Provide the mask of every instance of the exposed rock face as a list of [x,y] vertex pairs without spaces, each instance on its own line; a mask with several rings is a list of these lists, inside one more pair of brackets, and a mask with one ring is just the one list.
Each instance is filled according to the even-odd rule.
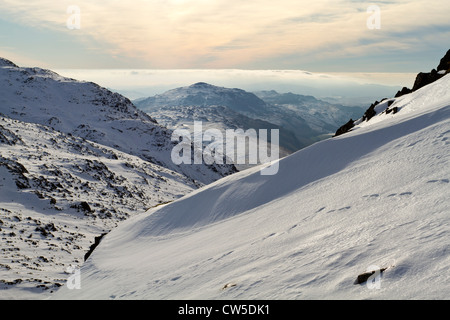
[[437,68],[437,71],[440,71],[445,70],[447,74],[448,73],[450,72],[450,50],[448,50],[446,54],[440,61],[440,63]]
[[439,64],[436,69],[434,69],[430,72],[426,73],[420,72],[417,76],[414,84],[412,90],[405,87],[395,95],[396,98],[405,94],[413,92],[439,79],[445,75],[450,72],[450,50],[448,50],[444,57],[441,59]]
[[350,119],[347,123],[342,126],[336,131],[335,136],[338,136],[347,132],[351,130],[354,126],[354,120],[352,119]]
[[445,74],[439,74],[434,68],[431,72],[427,73],[419,73],[416,77],[416,79],[412,89],[413,92],[437,80],[443,76]]
[[396,95],[395,96],[396,98],[406,94],[408,94],[412,92],[412,90],[406,87],[403,87],[402,90],[398,91]]

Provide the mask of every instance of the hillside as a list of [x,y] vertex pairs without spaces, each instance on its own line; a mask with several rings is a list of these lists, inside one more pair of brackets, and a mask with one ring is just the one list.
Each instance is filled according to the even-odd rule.
[[148,209],[174,200],[204,185],[236,171],[233,165],[192,165],[176,166],[171,160],[171,152],[175,142],[171,141],[172,131],[160,125],[152,118],[139,110],[126,98],[92,83],[62,77],[51,71],[38,68],[21,68],[8,60],[0,58],[0,233],[2,238],[0,266],[0,299],[11,298],[16,299],[44,297],[66,282],[66,269],[72,265],[80,266],[95,239],[115,228],[118,223]]
[[228,165],[175,165],[171,159],[171,152],[175,142],[171,141],[171,131],[161,126],[150,116],[136,108],[130,100],[118,94],[114,93],[91,82],[85,82],[63,77],[51,71],[38,68],[22,68],[5,59],[0,59],[0,113],[17,120],[49,126],[55,130],[66,133],[108,146],[180,173],[203,184],[207,184],[229,174],[236,172],[235,167]]
[[84,262],[84,257],[96,237],[116,227],[120,222],[159,204],[175,200],[199,187],[185,176],[109,147],[103,146],[72,135],[55,131],[46,126],[18,121],[2,116],[0,120],[0,234],[2,239],[0,265],[0,299],[26,299],[46,296],[66,282],[66,270],[71,264],[79,266]]
[[[81,270],[82,282],[80,291],[61,287],[55,295],[54,299],[447,299],[450,293],[447,271],[450,266],[448,250],[450,244],[448,222],[450,182],[449,164],[450,144],[450,79],[448,75],[414,92],[397,98],[389,107],[396,108],[396,113],[379,112],[368,121],[358,123],[352,130],[344,135],[319,142],[279,161],[279,174],[262,177],[256,167],[222,179],[167,205],[153,209],[128,220],[107,235]],[[383,271],[374,284],[364,283],[354,284],[359,275],[375,268]]]

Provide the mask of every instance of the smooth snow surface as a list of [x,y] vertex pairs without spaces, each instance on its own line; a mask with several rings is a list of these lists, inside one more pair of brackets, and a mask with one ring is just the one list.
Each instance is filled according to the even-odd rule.
[[[317,143],[281,160],[278,175],[261,176],[257,167],[227,177],[194,192],[172,203],[131,218],[107,235],[81,270],[81,290],[60,287],[54,299],[447,299],[450,295],[449,215],[450,173],[450,77],[447,76],[413,93],[397,98],[390,108],[397,107],[399,112],[387,114],[381,110],[368,122],[360,123],[349,133]],[[379,287],[354,283],[357,276],[374,266],[389,267],[381,276]]]

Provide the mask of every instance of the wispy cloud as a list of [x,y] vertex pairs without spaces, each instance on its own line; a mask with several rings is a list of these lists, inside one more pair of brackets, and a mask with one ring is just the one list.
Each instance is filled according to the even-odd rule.
[[[77,41],[95,42],[100,49],[112,56],[120,56],[132,59],[144,67],[157,68],[242,68],[247,66],[264,68],[285,66],[284,56],[299,57],[289,61],[292,67],[305,62],[304,57],[314,55],[316,59],[351,55],[360,56],[381,48],[388,50],[417,50],[417,36],[412,31],[436,26],[437,33],[447,34],[450,29],[448,0],[416,0],[378,1],[381,11],[381,30],[367,30],[366,24],[368,3],[364,1],[346,0],[319,0],[315,1],[271,0],[240,1],[236,0],[169,0],[89,1],[85,0],[69,1],[40,0],[31,2],[27,0],[0,0],[1,15],[22,24],[37,28],[44,28],[63,33]],[[66,29],[67,7],[75,3],[81,8],[81,29],[75,31]]]

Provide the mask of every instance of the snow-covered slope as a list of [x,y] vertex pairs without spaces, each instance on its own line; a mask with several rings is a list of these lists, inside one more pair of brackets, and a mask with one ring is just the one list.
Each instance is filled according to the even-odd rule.
[[171,141],[171,131],[157,124],[155,120],[135,107],[128,99],[90,82],[83,82],[63,77],[51,71],[38,68],[20,68],[9,61],[0,58],[0,113],[25,122],[47,125],[59,131],[72,134],[133,155],[183,174],[202,183],[206,184],[236,171],[231,165],[184,165],[178,166],[173,163],[170,155],[175,142]]
[[0,235],[2,239],[0,263],[0,299],[23,299],[47,296],[56,288],[66,282],[67,276],[64,270],[72,264],[80,266],[95,237],[111,230],[121,221],[159,204],[174,200],[194,190],[198,187],[187,177],[123,152],[70,135],[55,131],[46,126],[23,122],[0,116]]
[[[281,160],[277,176],[261,176],[257,167],[222,179],[175,202],[149,211],[126,221],[107,235],[81,270],[81,289],[59,288],[54,299],[267,299],[447,299],[450,294],[449,224],[450,162],[450,75],[412,93],[395,99],[396,114],[380,112],[369,121],[360,124],[344,135],[319,142]],[[375,266],[385,271],[371,283],[354,284],[358,276]]]

